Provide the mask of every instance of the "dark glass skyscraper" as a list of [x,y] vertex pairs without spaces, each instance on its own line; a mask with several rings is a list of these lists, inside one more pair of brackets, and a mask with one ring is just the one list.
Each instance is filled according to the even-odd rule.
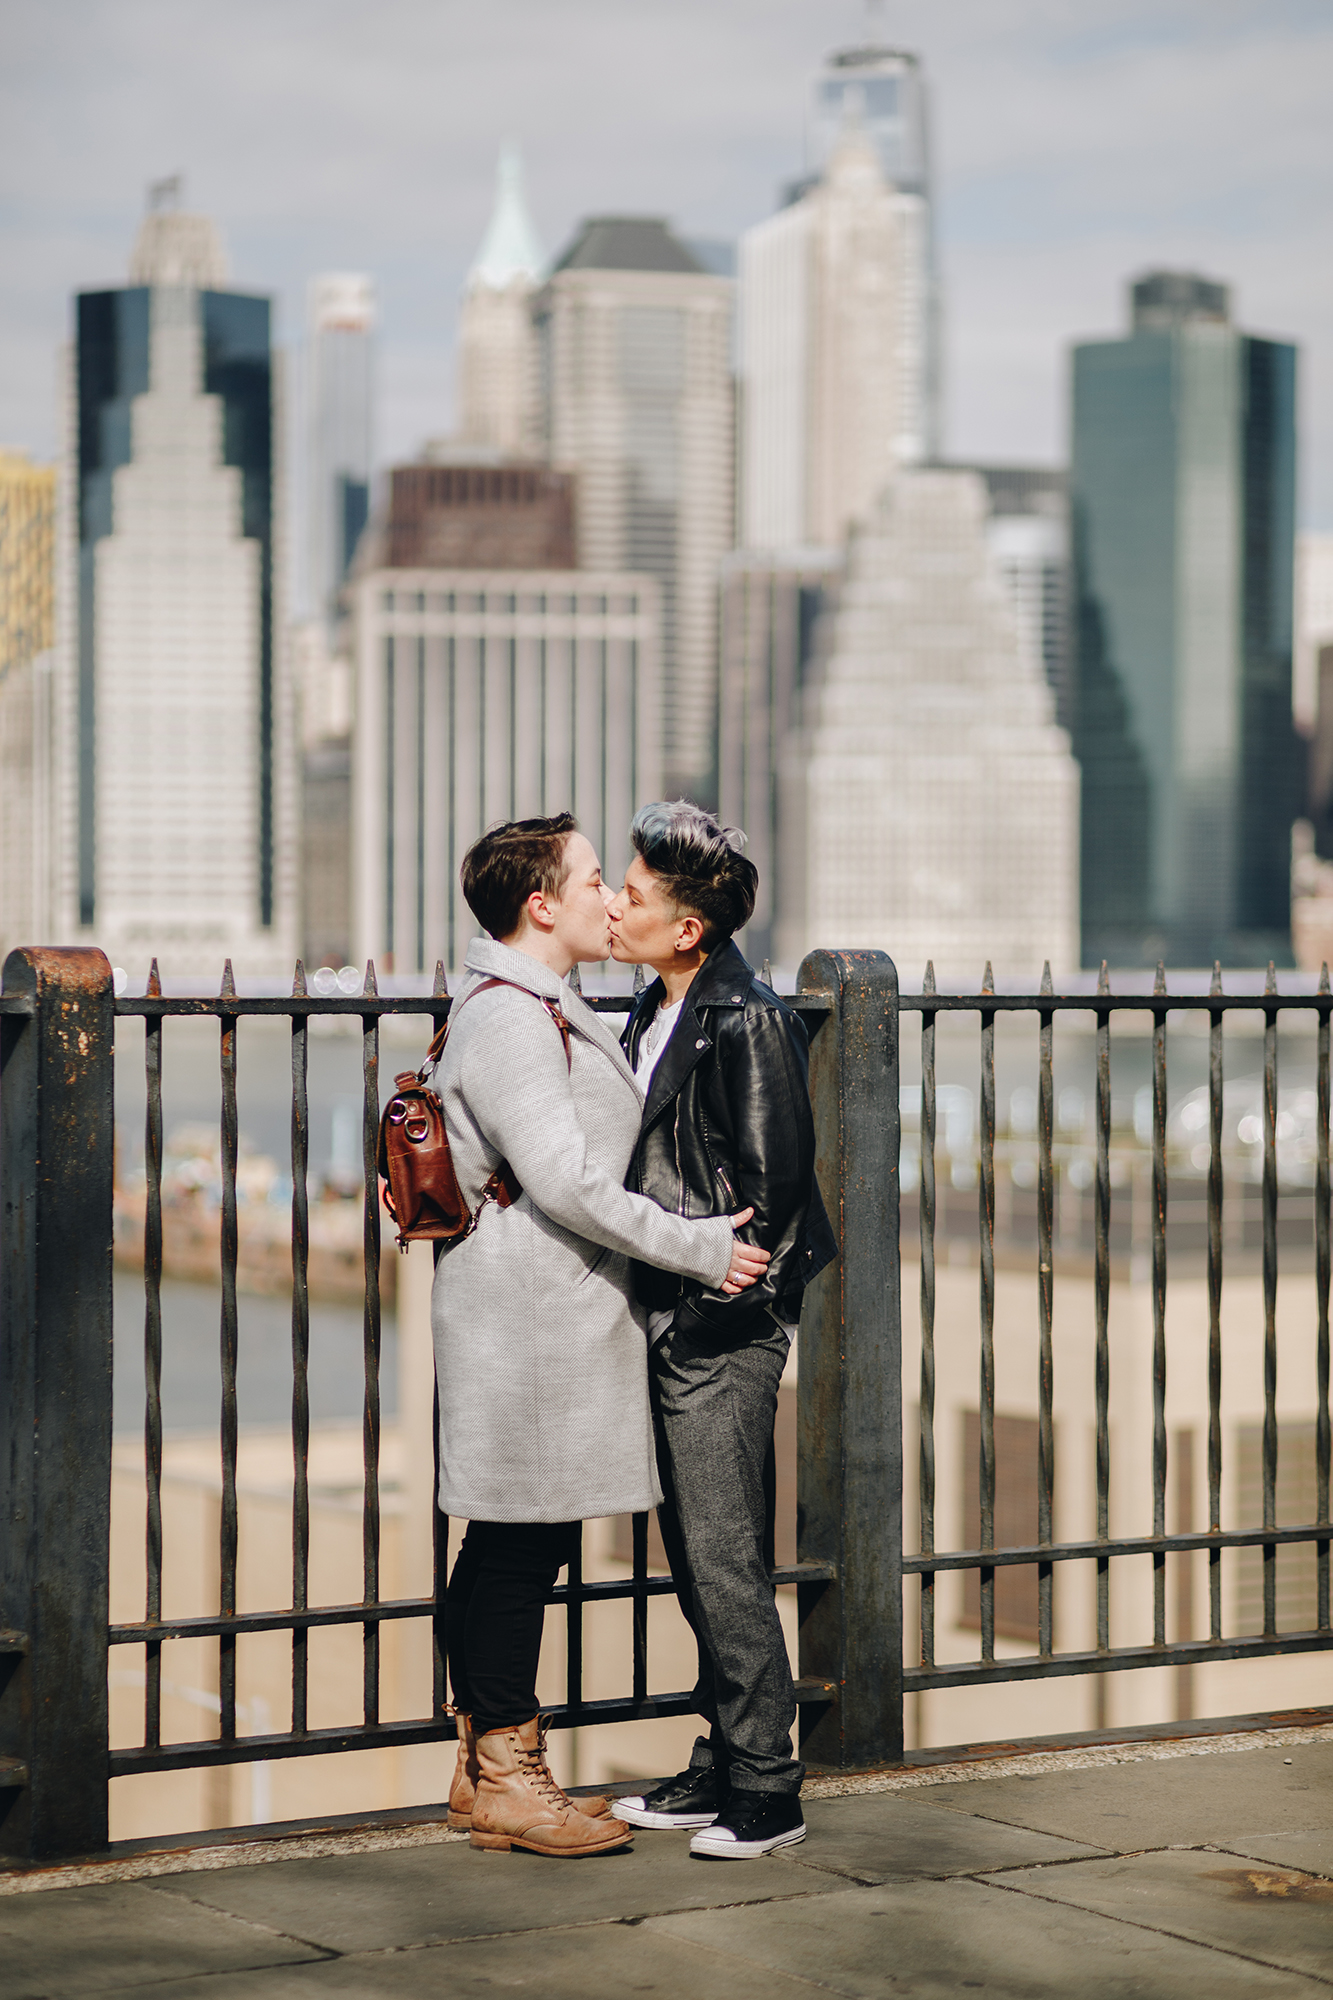
[[1154,272],[1134,285],[1130,336],[1074,349],[1072,487],[1075,588],[1073,739],[1082,767],[1082,937],[1086,964],[1290,962],[1290,828],[1299,806],[1299,756],[1291,713],[1292,591],[1294,540],[1296,350],[1293,345],[1244,335],[1230,324],[1226,287],[1186,274]]
[[[77,564],[77,611],[61,671],[68,675],[70,838],[61,863],[63,918],[76,936],[93,938],[126,965],[155,952],[169,975],[218,966],[227,954],[247,973],[276,971],[291,953],[290,707],[279,653],[274,554],[274,397],[269,300],[230,289],[217,236],[207,219],[156,205],[143,222],[126,288],[80,294],[75,302],[72,548]],[[228,825],[228,863],[219,863],[218,827]]]

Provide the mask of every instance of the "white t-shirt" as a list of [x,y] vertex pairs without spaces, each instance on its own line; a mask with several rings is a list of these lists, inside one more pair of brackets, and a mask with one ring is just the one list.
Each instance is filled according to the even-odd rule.
[[640,1041],[635,1074],[641,1083],[646,1101],[654,1073],[677,1021],[684,1003],[684,996],[671,1006],[659,1006]]
[[[653,1075],[672,1033],[684,1003],[683,999],[670,1006],[659,1007],[640,1041],[635,1073],[642,1086],[646,1100],[650,1090]],[[654,1345],[669,1328],[674,1317],[674,1309],[651,1312],[649,1318],[649,1342]],[[796,1324],[777,1321],[789,1339],[793,1339],[797,1330]]]

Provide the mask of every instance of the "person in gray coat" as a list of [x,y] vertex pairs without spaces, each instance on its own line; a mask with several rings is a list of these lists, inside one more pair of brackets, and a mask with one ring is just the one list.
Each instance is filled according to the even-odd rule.
[[[582,1519],[652,1509],[660,1500],[648,1390],[645,1312],[635,1301],[631,1257],[724,1291],[752,1285],[769,1257],[734,1234],[754,1211],[695,1219],[670,1214],[622,1185],[640,1128],[644,1095],[613,1034],[567,984],[575,964],[610,956],[605,891],[596,854],[569,814],[494,827],[469,850],[462,869],[463,894],[488,935],[470,944],[437,1080],[458,1180],[476,1225],[440,1257],[431,1300],[440,1412],[439,1508],[470,1523],[447,1587],[449,1677],[460,1724],[460,1767],[450,1799],[451,1818],[469,1823],[474,1845],[563,1854],[598,1852],[633,1838],[622,1821],[577,1810],[554,1785],[545,1762],[535,1685],[546,1601],[557,1574],[576,1548]],[[501,1168],[508,1188],[487,1199]]]

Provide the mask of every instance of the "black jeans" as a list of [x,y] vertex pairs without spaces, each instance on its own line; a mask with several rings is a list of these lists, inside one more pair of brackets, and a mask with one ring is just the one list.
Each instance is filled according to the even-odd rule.
[[447,1656],[454,1704],[471,1715],[475,1734],[527,1723],[538,1712],[536,1681],[547,1598],[558,1573],[578,1550],[581,1523],[509,1523],[469,1522],[446,1592]]

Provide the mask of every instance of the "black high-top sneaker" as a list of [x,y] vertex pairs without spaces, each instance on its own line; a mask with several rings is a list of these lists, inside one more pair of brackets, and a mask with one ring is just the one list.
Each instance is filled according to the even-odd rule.
[[629,1824],[647,1828],[708,1828],[717,1817],[722,1801],[716,1772],[710,1768],[688,1768],[643,1795],[612,1800],[611,1812]]
[[691,1855],[710,1858],[755,1858],[802,1841],[806,1835],[799,1794],[744,1791],[733,1787],[726,1805],[712,1824],[694,1835],[690,1843]]

